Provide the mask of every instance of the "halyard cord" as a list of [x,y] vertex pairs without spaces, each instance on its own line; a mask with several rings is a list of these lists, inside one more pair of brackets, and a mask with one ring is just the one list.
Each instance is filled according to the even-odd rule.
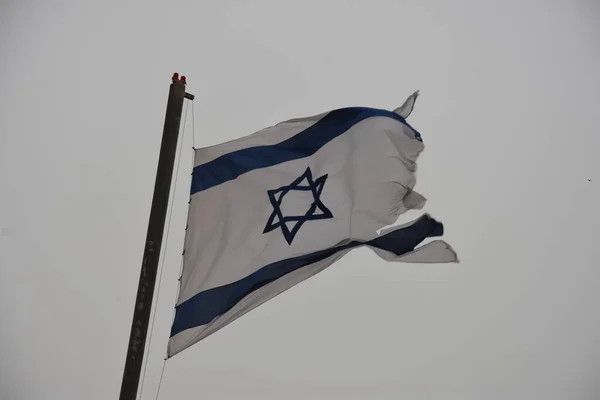
[[[139,399],[141,400],[143,392],[150,349],[154,327],[156,311],[156,304],[158,304],[162,279],[163,275],[166,252],[171,225],[171,220],[173,209],[178,179],[178,175],[182,151],[181,151],[185,136],[185,130],[188,112],[189,99],[186,103],[185,112],[180,141],[174,180],[174,184],[172,192],[172,196],[167,223],[167,227],[162,254],[162,260],[159,267],[159,275],[158,284],[156,292],[156,299],[154,300],[153,309],[151,315],[151,324],[143,370],[141,384],[140,383]],[[166,364],[166,358],[163,362],[162,369],[156,396],[158,400]],[[192,115],[193,113],[193,100],[192,103]],[[192,123],[192,129],[194,129],[194,123]],[[192,116],[192,122],[194,117]]]
[[195,114],[194,107],[194,103],[192,100],[192,148],[195,149]]

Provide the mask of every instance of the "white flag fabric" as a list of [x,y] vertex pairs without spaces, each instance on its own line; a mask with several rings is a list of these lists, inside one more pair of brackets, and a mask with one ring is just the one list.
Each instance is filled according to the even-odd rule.
[[415,105],[416,92],[400,107],[392,111],[360,107],[338,109],[311,117],[289,120],[242,138],[214,146],[195,150],[195,155],[181,280],[175,315],[168,346],[168,357],[175,355],[222,328],[263,303],[323,270],[354,248],[365,245],[385,260],[418,263],[458,262],[456,252],[441,239],[417,248],[425,239],[443,235],[443,225],[426,214],[406,225],[390,227],[406,210],[423,208],[426,199],[415,191],[417,159],[424,148],[421,135],[405,121]]

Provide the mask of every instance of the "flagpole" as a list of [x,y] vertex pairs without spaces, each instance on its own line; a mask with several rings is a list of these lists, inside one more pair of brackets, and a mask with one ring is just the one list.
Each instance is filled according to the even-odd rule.
[[186,78],[175,73],[172,78],[169,92],[153,195],[141,268],[131,327],[128,347],[119,400],[136,400],[140,380],[153,297],[156,280],[170,192],[184,99],[194,100],[194,96],[185,92]]

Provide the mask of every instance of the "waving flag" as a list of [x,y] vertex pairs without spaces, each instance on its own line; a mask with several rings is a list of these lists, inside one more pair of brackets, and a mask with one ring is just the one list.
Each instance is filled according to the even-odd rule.
[[448,244],[438,239],[417,248],[427,238],[443,235],[443,225],[426,214],[406,225],[389,227],[407,210],[423,208],[426,199],[415,191],[417,159],[424,148],[421,135],[405,121],[413,108],[417,92],[395,111],[359,107],[338,109],[315,116],[289,120],[242,138],[214,146],[196,150],[180,289],[167,354],[173,356],[222,328],[263,303],[330,266],[353,248],[365,245],[385,260],[415,263],[434,263],[457,262],[457,255]]

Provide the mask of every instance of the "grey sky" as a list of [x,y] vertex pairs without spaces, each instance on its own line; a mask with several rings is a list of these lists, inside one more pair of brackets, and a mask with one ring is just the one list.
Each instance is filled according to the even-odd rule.
[[[344,1],[164,2],[158,7],[149,2],[11,1],[0,1],[0,400],[100,400],[117,399],[143,247],[170,76],[175,70],[188,76],[188,91],[195,94],[196,147],[244,136],[281,120],[350,105],[396,108],[415,88],[422,91],[410,121],[423,135],[427,148],[420,159],[417,189],[429,199],[426,210],[446,224],[446,238],[459,253],[461,264],[424,266],[384,263],[367,249],[355,250],[331,268],[264,305],[167,362],[160,399],[293,399],[597,399],[600,394],[600,247],[596,244],[600,227],[600,162],[592,160],[600,147],[600,6],[596,0],[500,1]],[[184,229],[192,146],[190,109],[143,399],[155,398],[173,312]]]

